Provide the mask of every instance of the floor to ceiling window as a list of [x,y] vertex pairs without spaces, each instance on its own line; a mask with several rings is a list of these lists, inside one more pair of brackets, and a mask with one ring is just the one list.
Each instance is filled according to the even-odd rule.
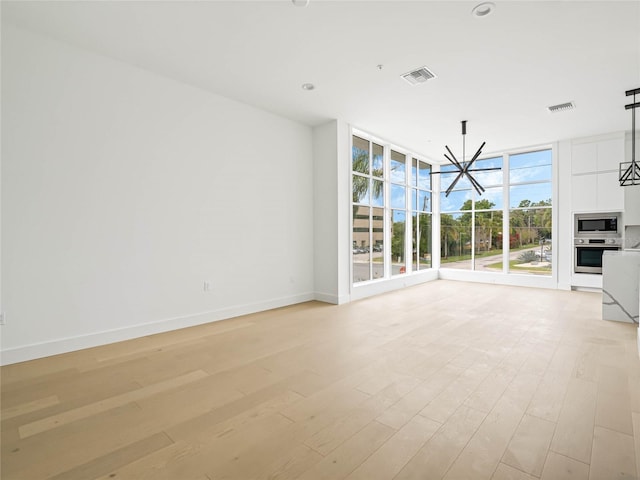
[[452,165],[443,165],[441,171],[441,267],[481,271],[543,275],[550,275],[552,271],[551,233],[552,229],[552,150],[546,149],[527,153],[510,154],[479,160],[473,164],[471,174],[485,190],[479,195],[466,177],[459,179],[447,196],[447,191],[457,176],[458,169]]
[[552,252],[551,248],[552,232],[552,150],[542,150],[509,155],[509,247],[511,251],[508,268],[510,273],[548,275],[552,274]]
[[493,270],[497,268],[496,264],[502,262],[503,189],[502,156],[475,161],[473,169],[497,169],[476,172],[472,173],[474,177],[485,189],[481,196],[474,190],[468,178],[464,177],[458,181],[448,195],[446,191],[457,176],[458,169],[452,165],[444,165],[441,170],[442,174],[441,211],[441,265],[446,268],[485,270]]
[[432,225],[431,210],[432,199],[431,197],[432,185],[431,165],[416,158],[411,158],[410,188],[412,227],[412,270],[416,271],[431,268],[432,264]]
[[353,135],[352,141],[352,279],[354,284],[406,274],[431,268],[432,244],[431,165],[415,156],[368,138],[364,135]]
[[354,135],[352,149],[352,182],[353,228],[352,232],[353,252],[353,283],[384,277],[385,261],[383,254],[384,236],[384,150],[382,146],[363,138]]
[[390,154],[390,184],[391,230],[391,257],[392,275],[406,273],[406,232],[407,220],[406,197],[406,156],[398,152],[392,150]]
[[[552,149],[542,149],[532,151],[502,154],[475,161],[470,172],[482,188],[479,194],[466,176],[456,180],[460,169],[452,165],[441,165],[439,203],[440,235],[440,268],[511,274],[552,275]],[[432,166],[415,155],[364,134],[352,135],[352,282],[356,284],[410,274],[431,268],[433,251]]]

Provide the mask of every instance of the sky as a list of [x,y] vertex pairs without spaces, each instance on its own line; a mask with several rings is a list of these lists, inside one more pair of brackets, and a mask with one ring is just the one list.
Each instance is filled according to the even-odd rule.
[[[471,167],[471,174],[485,190],[482,194],[478,195],[468,178],[464,177],[459,180],[450,194],[446,196],[445,191],[458,175],[458,168],[453,165],[441,165],[442,174],[438,176],[431,176],[431,167],[426,163],[413,160],[408,169],[404,162],[405,155],[391,151],[389,178],[391,182],[389,190],[389,206],[393,209],[406,209],[406,179],[409,174],[409,183],[415,190],[411,193],[410,208],[414,210],[430,211],[432,206],[431,191],[433,178],[435,182],[440,181],[441,189],[440,199],[442,212],[458,211],[468,199],[478,200],[487,199],[493,204],[492,209],[499,210],[505,209],[503,185],[505,181],[509,182],[509,208],[517,208],[524,199],[533,202],[545,201],[552,198],[552,151],[549,149],[510,155],[508,159],[509,167],[505,176],[503,156],[477,160]],[[384,206],[382,181],[373,179],[369,194],[371,195],[370,202],[372,206]],[[372,155],[372,168],[382,170],[382,147],[380,153]],[[496,167],[495,171],[472,171]],[[366,196],[360,200],[368,204]]]

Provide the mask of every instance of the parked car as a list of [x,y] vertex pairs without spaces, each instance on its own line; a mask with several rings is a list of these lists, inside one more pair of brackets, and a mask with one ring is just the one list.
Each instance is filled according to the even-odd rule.
[[550,251],[544,251],[542,255],[542,260],[541,257],[541,252],[539,251],[535,251],[536,259],[537,257],[538,261],[542,261],[551,262],[552,256],[552,252]]

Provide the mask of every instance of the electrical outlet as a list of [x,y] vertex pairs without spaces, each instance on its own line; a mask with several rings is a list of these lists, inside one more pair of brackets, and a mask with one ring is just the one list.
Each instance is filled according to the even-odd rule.
[[6,313],[2,312],[0,314],[0,325],[4,325],[5,323],[5,314]]
[[206,292],[210,292],[212,289],[212,285],[211,281],[204,281],[203,290]]

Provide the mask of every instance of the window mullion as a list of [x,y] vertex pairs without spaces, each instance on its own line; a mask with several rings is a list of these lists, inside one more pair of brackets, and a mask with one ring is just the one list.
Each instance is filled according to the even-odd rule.
[[470,251],[471,257],[471,270],[475,272],[475,246],[476,248],[475,239],[476,228],[475,221],[476,217],[475,212],[475,200],[476,196],[475,193],[472,193],[471,224],[471,237],[470,241],[471,241],[470,247],[471,253]]
[[391,277],[391,210],[390,206],[391,202],[390,197],[390,145],[386,144],[384,147],[383,156],[383,169],[384,181],[383,186],[384,194],[384,243],[383,247],[384,263],[384,278],[387,279]]
[[374,227],[373,218],[373,200],[374,192],[373,169],[374,154],[373,151],[373,143],[371,140],[369,143],[369,173],[370,191],[369,226],[369,253],[368,251],[369,259],[369,278],[372,279],[374,278],[373,266],[373,231]]
[[405,155],[405,179],[404,183],[405,187],[405,251],[404,265],[406,274],[412,272],[412,254],[413,256],[412,247],[413,247],[412,243],[413,221],[411,197],[411,177],[412,163],[410,155]]
[[508,274],[510,267],[511,229],[510,226],[510,179],[509,154],[503,154],[503,273]]
[[[439,269],[441,264],[442,247],[441,242],[441,208],[440,203],[441,181],[440,179],[441,175],[431,176],[431,214],[432,236],[431,268]],[[442,171],[439,165],[432,166],[432,171],[438,172]]]

